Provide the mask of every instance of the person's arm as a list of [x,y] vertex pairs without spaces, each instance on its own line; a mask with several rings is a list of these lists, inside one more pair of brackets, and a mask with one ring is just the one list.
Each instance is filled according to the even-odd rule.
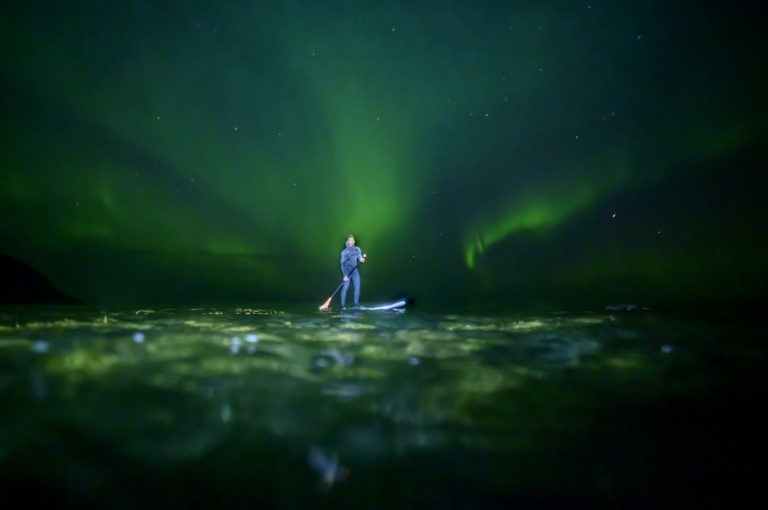
[[357,255],[358,263],[362,263],[365,262],[365,255],[363,255],[361,250],[358,246],[357,249]]

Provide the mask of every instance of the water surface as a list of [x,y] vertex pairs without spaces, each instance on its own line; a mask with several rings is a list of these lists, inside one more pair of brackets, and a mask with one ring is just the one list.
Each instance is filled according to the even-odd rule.
[[7,308],[0,311],[0,487],[6,495],[21,494],[28,505],[38,502],[73,508],[564,508],[657,508],[726,507],[747,502],[745,488],[762,478],[750,465],[750,459],[764,463],[765,438],[759,416],[765,394],[766,353],[754,324],[730,312],[719,316],[661,313],[645,309],[530,312],[446,313],[410,309],[404,312],[319,312],[316,305],[179,309]]

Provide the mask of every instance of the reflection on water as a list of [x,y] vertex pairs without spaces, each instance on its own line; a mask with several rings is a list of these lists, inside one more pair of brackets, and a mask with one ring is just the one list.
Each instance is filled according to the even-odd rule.
[[317,447],[311,447],[309,451],[308,461],[311,468],[319,473],[323,484],[329,488],[339,481],[347,477],[349,472],[348,468],[341,465],[339,461],[338,453],[334,451],[330,452]]
[[[676,506],[687,501],[739,503],[740,493],[725,479],[738,469],[738,461],[759,430],[750,399],[764,391],[765,351],[748,329],[731,322],[675,317],[626,306],[585,313],[511,314],[465,314],[358,312],[350,314],[322,313],[310,306],[215,309],[151,309],[102,312],[75,308],[6,309],[0,313],[0,444],[1,488],[8,494],[24,492],[28,500],[81,508],[188,508],[196,506],[274,508],[340,507],[357,508],[486,508],[637,505]],[[723,426],[722,420],[739,420],[738,436]]]

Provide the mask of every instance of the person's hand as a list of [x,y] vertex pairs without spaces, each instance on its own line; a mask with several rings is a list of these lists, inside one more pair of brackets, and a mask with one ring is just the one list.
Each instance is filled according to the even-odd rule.
[[344,281],[348,281],[348,276],[344,275],[343,280]]

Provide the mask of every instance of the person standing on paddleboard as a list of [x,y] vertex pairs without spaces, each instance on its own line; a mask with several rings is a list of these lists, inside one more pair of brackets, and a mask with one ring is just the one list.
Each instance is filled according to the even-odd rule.
[[354,285],[354,307],[359,306],[361,283],[359,268],[355,269],[357,265],[365,262],[365,257],[359,247],[355,246],[355,239],[353,235],[349,235],[346,240],[345,244],[345,248],[341,253],[340,265],[343,276],[343,280],[341,296],[341,307],[345,308],[346,297],[350,282]]

